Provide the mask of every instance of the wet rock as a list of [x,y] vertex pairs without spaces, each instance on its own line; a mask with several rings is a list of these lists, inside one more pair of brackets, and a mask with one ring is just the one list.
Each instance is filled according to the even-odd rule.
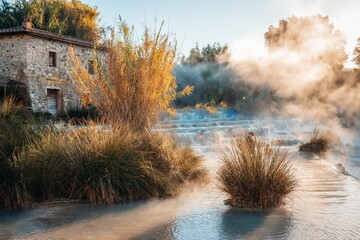
[[334,164],[332,167],[332,170],[340,174],[345,174],[345,167],[340,163],[336,163],[338,164]]

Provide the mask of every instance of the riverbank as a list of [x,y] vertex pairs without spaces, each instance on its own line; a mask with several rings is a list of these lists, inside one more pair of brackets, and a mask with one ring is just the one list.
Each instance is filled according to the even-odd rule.
[[175,196],[183,184],[190,182],[201,182],[206,181],[206,172],[202,165],[202,159],[188,147],[177,144],[171,137],[149,131],[135,131],[124,125],[110,124],[104,129],[96,127],[101,123],[86,122],[83,128],[74,128],[70,127],[62,128],[47,127],[36,129],[29,123],[24,121],[18,114],[21,109],[15,106],[9,111],[2,107],[0,122],[0,127],[3,133],[0,137],[0,149],[1,153],[0,166],[0,204],[10,209],[28,208],[34,203],[48,202],[54,199],[62,199],[88,201],[93,204],[101,204],[122,203],[132,201]]
[[[51,238],[76,239],[94,238],[99,239],[207,239],[237,239],[241,238],[264,239],[326,239],[330,238],[341,239],[348,238],[353,239],[360,234],[358,212],[358,203],[360,199],[360,186],[359,182],[346,175],[338,174],[330,171],[328,162],[313,158],[307,158],[297,155],[293,160],[296,176],[300,180],[298,189],[290,196],[288,204],[283,207],[265,211],[245,211],[231,208],[222,204],[226,196],[220,193],[217,187],[217,183],[213,180],[205,186],[185,188],[177,197],[163,200],[141,201],[121,205],[101,206],[95,206],[87,204],[65,204],[46,205],[25,211],[2,211],[0,215],[0,238],[23,239],[47,239]],[[210,176],[214,176],[219,165],[219,160],[214,152],[207,152],[202,154],[206,167],[210,171]]]

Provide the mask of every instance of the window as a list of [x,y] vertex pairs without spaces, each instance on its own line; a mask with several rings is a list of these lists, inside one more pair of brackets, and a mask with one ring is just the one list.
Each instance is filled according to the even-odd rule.
[[49,67],[56,67],[56,52],[51,52],[50,50],[49,55]]
[[88,63],[88,73],[92,75],[94,75],[94,61],[93,60],[89,60]]
[[59,90],[57,89],[47,89],[47,93],[48,97],[56,97],[58,93]]

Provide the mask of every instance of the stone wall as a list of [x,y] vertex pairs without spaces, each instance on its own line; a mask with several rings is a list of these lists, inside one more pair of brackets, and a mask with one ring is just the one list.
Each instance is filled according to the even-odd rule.
[[[91,48],[48,39],[44,38],[27,35],[15,35],[0,38],[0,78],[4,79],[21,80],[27,85],[31,102],[33,111],[40,111],[44,112],[48,111],[48,102],[47,89],[57,89],[59,94],[58,103],[58,111],[67,109],[71,106],[76,106],[80,104],[80,98],[73,90],[69,83],[70,79],[69,72],[69,49],[73,48],[77,56],[81,61],[85,67],[88,67],[88,62],[93,59],[93,51]],[[56,67],[49,66],[49,52],[56,52]],[[101,59],[105,57],[105,52],[98,53]]]
[[17,80],[25,81],[27,79],[24,75],[24,68],[26,63],[26,59],[27,47],[25,43],[28,36],[23,35],[16,35],[12,36],[0,36],[0,81]]

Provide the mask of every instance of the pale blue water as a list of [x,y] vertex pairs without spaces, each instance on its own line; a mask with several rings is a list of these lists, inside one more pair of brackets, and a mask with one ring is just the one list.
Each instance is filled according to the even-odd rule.
[[355,139],[354,139],[350,145],[346,147],[344,161],[343,161],[347,171],[347,173],[359,180],[360,180],[360,137]]
[[[26,211],[11,211],[0,210],[0,239],[350,239],[360,239],[360,183],[355,178],[359,172],[360,141],[355,140],[344,149],[344,155],[330,156],[329,160],[322,160],[310,154],[297,154],[297,144],[312,132],[313,126],[306,124],[299,119],[259,120],[247,120],[235,115],[219,113],[220,117],[203,116],[201,120],[194,110],[196,116],[188,117],[181,114],[175,119],[164,119],[157,127],[157,131],[170,132],[179,140],[190,145],[200,154],[204,156],[206,166],[213,177],[211,182],[204,186],[187,186],[181,195],[171,199],[150,201],[108,206],[93,206],[86,204],[71,204],[67,203],[46,205],[42,205]],[[294,153],[293,165],[299,182],[299,188],[288,198],[288,204],[283,207],[266,211],[247,211],[231,208],[223,204],[226,195],[219,192],[215,176],[220,162],[214,150],[221,144],[226,144],[233,135],[241,133],[241,129],[254,131],[257,136],[270,139],[285,139],[288,146]],[[331,170],[332,164],[342,162],[350,175],[339,174]]]

